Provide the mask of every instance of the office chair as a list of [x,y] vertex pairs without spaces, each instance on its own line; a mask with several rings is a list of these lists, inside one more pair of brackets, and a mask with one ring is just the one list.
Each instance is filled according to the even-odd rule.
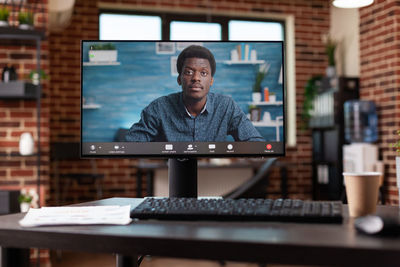
[[[79,184],[94,184],[96,188],[97,196],[98,200],[102,198],[102,186],[104,175],[97,172],[97,167],[95,159],[89,159],[91,168],[87,170],[79,170],[79,172],[74,172],[60,173],[59,163],[62,161],[75,160],[80,160],[80,148],[79,143],[63,142],[65,143],[51,143],[51,159],[54,163],[54,181],[55,197],[56,205],[60,205],[60,199],[65,202],[66,195],[68,191],[69,187],[73,182],[77,182]],[[62,194],[60,194],[60,179],[66,180],[65,181]]]
[[266,194],[265,190],[261,189],[268,187],[269,177],[270,171],[277,159],[278,158],[269,158],[258,170],[255,175],[241,185],[230,192],[224,195],[223,194],[223,198],[230,198],[234,199],[243,198],[265,198]]

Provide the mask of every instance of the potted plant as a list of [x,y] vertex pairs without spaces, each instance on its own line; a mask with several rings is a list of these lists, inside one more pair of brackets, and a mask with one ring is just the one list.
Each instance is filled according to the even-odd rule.
[[253,102],[260,102],[261,100],[261,84],[264,79],[267,75],[270,67],[270,64],[266,63],[259,66],[256,72],[255,79],[253,86],[253,92],[252,94]]
[[269,102],[273,103],[276,102],[276,94],[274,92],[270,92],[269,95]]
[[[396,159],[396,171],[397,183],[397,187],[399,187],[400,183],[400,138],[396,141],[397,142],[391,144],[390,146],[396,149],[397,154]],[[398,130],[397,133],[398,136],[400,137],[400,130]],[[399,193],[400,195],[400,192]]]
[[8,26],[9,10],[5,7],[0,7],[0,27]]
[[[32,84],[37,85],[39,85],[39,81],[41,80],[44,80],[48,78],[48,75],[42,70],[39,71],[39,72],[36,70],[32,70],[28,76],[32,83]],[[39,79],[40,76],[40,80]]]
[[92,62],[116,62],[117,60],[117,51],[115,45],[112,43],[106,43],[104,44],[95,44],[90,46],[89,55],[89,61]]
[[312,115],[311,113],[314,107],[313,103],[318,91],[322,77],[322,75],[313,75],[307,82],[305,88],[303,106],[303,110],[301,115],[302,119],[302,129],[304,129],[308,128],[308,123]]
[[33,29],[34,20],[33,17],[33,13],[28,11],[21,11],[20,13],[19,11],[18,18],[19,24],[19,28],[22,29],[28,30],[29,29]]
[[337,46],[337,41],[336,41],[329,36],[331,35],[323,35],[323,42],[325,46],[325,53],[327,54],[328,58],[328,66],[326,70],[326,76],[328,77],[332,77],[336,76],[336,72],[335,65],[336,65],[335,58],[335,53]]
[[29,210],[31,203],[33,199],[33,196],[32,196],[28,193],[26,189],[22,189],[20,195],[19,194],[18,200],[20,204],[20,211],[23,212],[27,212]]

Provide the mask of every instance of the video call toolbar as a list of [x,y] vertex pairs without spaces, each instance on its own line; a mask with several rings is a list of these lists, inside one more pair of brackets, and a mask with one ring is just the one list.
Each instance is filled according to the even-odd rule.
[[124,142],[109,142],[105,143],[93,142],[86,142],[82,144],[82,156],[96,156],[119,155],[137,156],[144,155],[148,155],[150,156],[157,155],[161,157],[164,155],[167,157],[173,155],[180,156],[197,155],[234,156],[235,154],[274,155],[282,154],[284,151],[283,142],[158,142],[146,143]]

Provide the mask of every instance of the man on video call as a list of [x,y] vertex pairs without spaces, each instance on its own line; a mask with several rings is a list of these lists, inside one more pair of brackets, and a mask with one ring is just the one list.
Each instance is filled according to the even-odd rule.
[[228,135],[231,135],[235,141],[264,141],[264,140],[241,109],[234,101],[231,97],[215,93],[210,92],[210,88],[214,82],[213,78],[216,70],[216,63],[213,55],[207,48],[200,46],[193,45],[184,49],[177,58],[177,70],[179,74],[177,81],[182,88],[182,92],[175,93],[158,98],[145,107],[142,112],[140,121],[132,125],[126,136],[127,141],[138,142],[144,142],[153,141],[157,142],[186,141],[192,142],[195,141],[226,141]]

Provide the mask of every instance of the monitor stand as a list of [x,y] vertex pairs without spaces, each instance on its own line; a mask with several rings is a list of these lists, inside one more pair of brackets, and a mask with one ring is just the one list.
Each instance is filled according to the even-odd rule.
[[198,194],[197,189],[197,158],[191,158],[189,159],[169,159],[168,162],[169,191],[169,197],[186,197],[197,198]]

